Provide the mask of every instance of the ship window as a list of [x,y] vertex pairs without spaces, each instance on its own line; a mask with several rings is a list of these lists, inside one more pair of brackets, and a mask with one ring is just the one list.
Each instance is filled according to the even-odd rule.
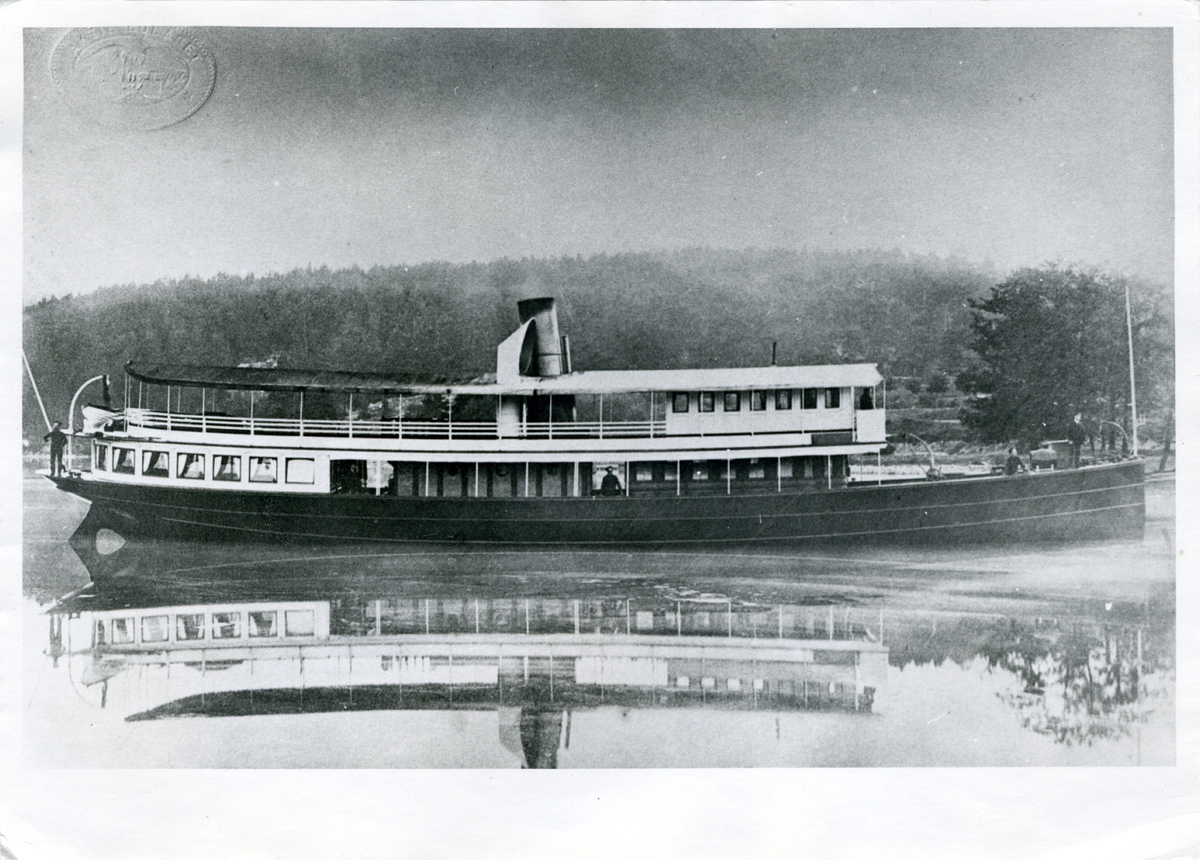
[[204,614],[183,614],[176,616],[176,641],[203,639],[205,635]]
[[277,459],[273,457],[249,457],[249,482],[276,483],[277,479]]
[[755,459],[751,459],[749,465],[749,470],[748,477],[751,479],[761,479],[765,478],[765,467],[762,461]]
[[96,445],[96,456],[95,469],[98,471],[103,471],[107,470],[107,460],[108,446],[102,445]]
[[653,480],[653,469],[651,463],[637,463],[634,467],[634,472],[635,480],[644,482]]
[[749,400],[751,411],[765,411],[767,402],[767,395],[765,391],[751,391]]
[[213,612],[212,639],[240,638],[241,612]]
[[809,410],[818,408],[818,401],[819,389],[811,388],[805,388],[802,394],[802,409]]
[[102,619],[97,619],[95,626],[95,634],[96,644],[101,645],[107,644],[106,635],[106,622]]
[[781,458],[778,464],[779,477],[784,478],[789,478],[793,477],[793,462],[792,458]]
[[214,455],[214,481],[241,482],[241,457],[236,455]]
[[775,391],[775,410],[790,410],[792,407],[792,391],[789,389],[780,389]]
[[169,629],[169,616],[163,615],[159,616],[146,616],[141,619],[141,639],[142,643],[153,642],[162,642],[167,641]]
[[111,644],[128,644],[133,642],[134,636],[134,622],[132,618],[113,618],[111,627],[112,633]]
[[725,412],[733,412],[740,411],[740,392],[725,392],[723,408]]
[[272,637],[277,635],[276,619],[278,614],[274,611],[256,611],[249,613],[249,636],[254,638],[263,637]]
[[297,483],[310,484],[314,483],[314,460],[310,459],[298,459],[290,458],[286,460],[286,483]]
[[315,636],[315,613],[311,610],[287,610],[285,614],[285,636]]
[[112,471],[116,473],[131,474],[135,474],[135,453],[133,449],[121,448],[114,447],[113,452],[113,462]]
[[169,456],[167,452],[163,451],[144,451],[142,461],[142,473],[145,476],[156,477],[169,477]]
[[709,473],[708,466],[706,462],[693,463],[692,476],[692,481],[707,481],[709,478]]
[[840,407],[840,398],[841,388],[827,388],[825,391],[825,408],[830,409],[836,409]]
[[205,454],[183,453],[178,455],[177,462],[178,475],[180,478],[202,480],[205,476]]
[[715,398],[713,392],[700,392],[698,396],[698,411],[703,412],[713,412],[715,408]]
[[674,393],[672,402],[673,404],[673,412],[678,413],[685,413],[689,411],[690,397],[689,393]]

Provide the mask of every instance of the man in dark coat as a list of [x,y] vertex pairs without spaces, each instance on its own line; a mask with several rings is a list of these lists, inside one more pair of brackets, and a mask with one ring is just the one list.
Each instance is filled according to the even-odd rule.
[[64,470],[63,463],[63,453],[67,439],[66,434],[61,431],[61,422],[56,421],[50,432],[45,435],[44,440],[50,441],[50,476],[61,476]]
[[607,467],[605,476],[603,477],[600,488],[600,494],[604,496],[613,496],[622,495],[622,491],[619,479],[615,474],[612,467]]
[[1070,444],[1070,468],[1078,468],[1080,465],[1080,454],[1083,443],[1088,440],[1088,434],[1081,422],[1081,413],[1075,413],[1072,424],[1068,426],[1067,439]]
[[1009,448],[1005,467],[1004,474],[1010,476],[1015,475],[1026,470],[1023,462],[1019,455],[1015,446]]

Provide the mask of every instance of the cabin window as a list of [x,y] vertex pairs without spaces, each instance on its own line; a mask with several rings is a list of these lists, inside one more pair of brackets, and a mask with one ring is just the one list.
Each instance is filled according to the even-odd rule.
[[790,410],[792,407],[792,391],[789,389],[778,389],[775,393],[775,410]]
[[107,471],[107,460],[108,446],[102,445],[96,445],[96,452],[95,471]]
[[205,638],[205,616],[201,614],[182,614],[176,616],[176,641],[199,640]]
[[146,616],[141,619],[141,639],[142,643],[157,642],[164,642],[168,640],[169,630],[169,615]]
[[205,476],[205,454],[183,453],[177,456],[177,473],[180,478],[202,480]]
[[129,644],[133,642],[134,638],[134,619],[130,618],[116,618],[111,621],[112,644]]
[[112,471],[116,473],[131,474],[135,474],[135,451],[132,449],[114,447],[113,452],[113,462]]
[[315,613],[311,610],[286,610],[285,615],[285,636],[315,636]]
[[651,463],[636,463],[634,466],[634,477],[636,481],[647,482],[653,480],[653,468]]
[[240,638],[241,612],[213,612],[212,635],[213,640],[220,639]]
[[802,393],[802,409],[809,410],[813,410],[818,409],[819,389],[811,388],[805,388]]
[[698,396],[698,411],[702,412],[714,412],[715,408],[715,397],[713,392],[700,392]]
[[740,411],[740,392],[725,392],[724,397],[724,403],[723,408],[725,412],[735,412]]
[[827,388],[825,391],[825,408],[830,409],[835,409],[840,408],[840,398],[841,388]]
[[779,477],[782,478],[789,478],[793,477],[793,458],[781,458],[778,463]]
[[276,623],[277,615],[276,611],[257,611],[249,613],[249,636],[253,638],[266,637],[272,637],[277,635],[277,628]]
[[286,462],[286,474],[285,479],[287,483],[300,484],[314,484],[314,460],[306,459],[288,458]]
[[236,455],[214,455],[214,481],[221,481],[240,482],[242,458]]
[[693,464],[692,473],[692,481],[705,481],[709,480],[709,473],[708,464],[705,462],[698,462]]
[[765,467],[762,461],[756,458],[750,460],[749,466],[748,477],[751,479],[761,479],[765,478]]
[[749,400],[751,411],[765,411],[767,402],[767,395],[765,391],[751,391]]
[[672,398],[673,412],[678,413],[685,413],[689,411],[690,397],[689,393],[674,393]]
[[169,477],[169,454],[165,451],[148,451],[143,451],[142,466],[142,475],[150,477]]
[[102,619],[98,619],[95,624],[95,640],[97,645],[102,645],[106,644],[106,622]]
[[277,459],[273,457],[249,457],[249,482],[272,483],[277,483]]

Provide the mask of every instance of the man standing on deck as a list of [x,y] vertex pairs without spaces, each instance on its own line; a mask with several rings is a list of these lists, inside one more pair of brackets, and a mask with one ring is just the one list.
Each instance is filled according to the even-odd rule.
[[1067,439],[1070,444],[1070,468],[1074,469],[1080,467],[1080,454],[1083,443],[1088,439],[1088,434],[1082,425],[1081,420],[1081,413],[1076,413],[1072,423],[1069,427],[1067,433]]
[[61,429],[61,422],[55,421],[52,430],[42,438],[50,441],[50,473],[51,477],[62,475],[64,470],[63,463],[63,452],[66,444],[67,438]]
[[615,496],[622,495],[622,490],[620,482],[611,466],[606,468],[606,473],[602,480],[600,490],[600,494],[604,496]]

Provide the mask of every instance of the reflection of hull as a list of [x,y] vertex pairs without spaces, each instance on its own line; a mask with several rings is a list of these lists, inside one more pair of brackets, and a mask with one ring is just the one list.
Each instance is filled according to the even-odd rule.
[[127,536],[232,540],[361,540],[393,542],[479,543],[499,545],[603,545],[622,546],[828,542],[865,540],[919,542],[1092,539],[1141,535],[1144,521],[1143,462],[1132,462],[1012,477],[970,479],[885,486],[861,486],[817,492],[747,495],[592,498],[469,498],[353,496],[211,491],[93,481],[77,477],[55,479],[60,488],[92,501],[97,522]]

